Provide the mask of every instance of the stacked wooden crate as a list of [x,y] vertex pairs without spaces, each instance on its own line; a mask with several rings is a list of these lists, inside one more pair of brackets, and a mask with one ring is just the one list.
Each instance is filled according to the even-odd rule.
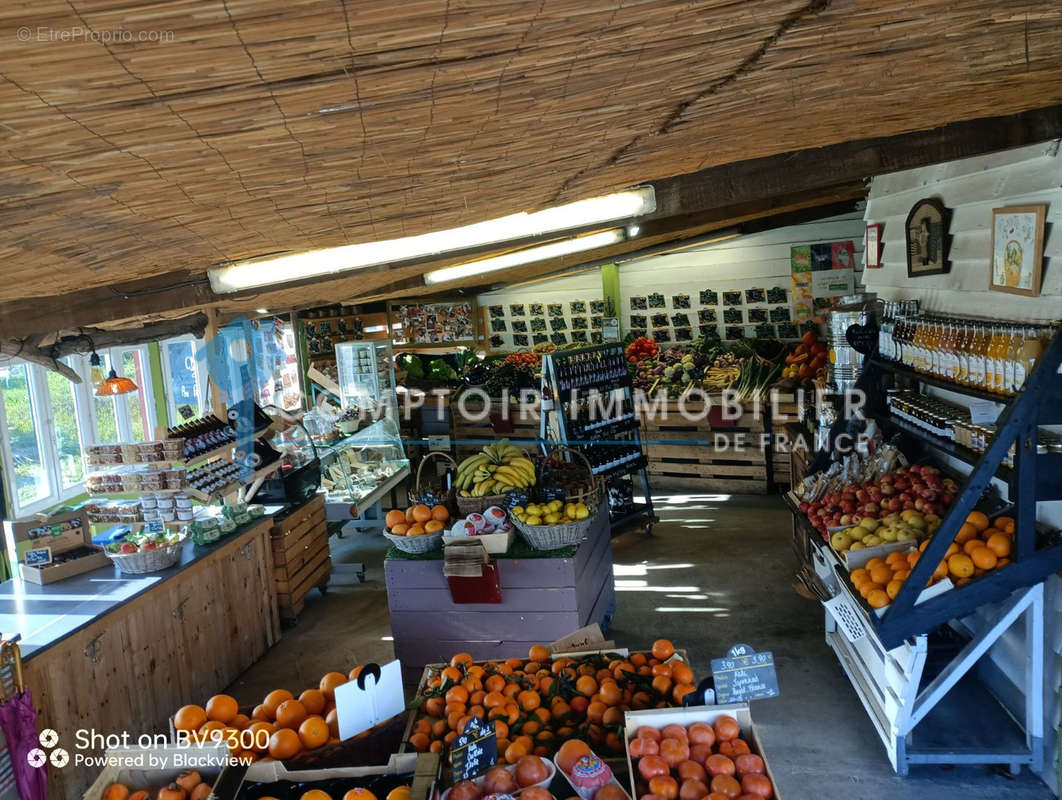
[[765,408],[748,406],[734,419],[723,419],[721,398],[711,398],[711,403],[672,400],[655,409],[640,409],[641,432],[648,459],[648,471],[651,482],[662,489],[675,488],[735,493],[765,494],[767,490],[767,461],[769,450],[763,442]]
[[492,398],[486,407],[481,397],[470,396],[465,400],[458,398],[449,402],[452,424],[452,437],[456,447],[457,459],[462,458],[475,452],[485,445],[495,443],[504,437],[517,445],[532,448],[538,446],[540,405],[536,402],[530,404],[506,403],[497,398]]
[[331,563],[328,531],[323,494],[317,494],[308,502],[274,524],[271,533],[277,599],[281,618],[290,624],[303,609],[307,592],[316,587],[324,591],[331,574]]
[[792,393],[776,393],[772,398],[769,406],[770,428],[772,436],[772,455],[773,479],[775,484],[787,485],[791,484],[790,434],[786,430],[786,425],[799,421],[796,395]]

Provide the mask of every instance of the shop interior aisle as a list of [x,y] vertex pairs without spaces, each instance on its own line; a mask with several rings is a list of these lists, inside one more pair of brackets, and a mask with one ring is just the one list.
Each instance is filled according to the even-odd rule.
[[[893,775],[870,721],[823,637],[823,613],[820,604],[798,597],[791,586],[795,560],[790,547],[791,517],[778,498],[659,492],[653,500],[661,520],[650,539],[635,530],[613,540],[617,593],[615,624],[610,636],[623,646],[643,646],[662,635],[688,650],[698,677],[705,673],[708,662],[738,641],[775,652],[782,697],[755,703],[752,711],[782,796],[794,800],[914,800],[1047,799],[1054,796],[1038,778],[1025,771],[1013,781],[983,767],[915,768],[906,779]],[[286,631],[280,643],[228,689],[235,697],[252,699],[280,686],[297,692],[314,684],[325,671],[393,658],[382,564],[387,542],[378,536],[364,535],[331,540],[335,562],[364,562],[367,571],[364,585],[331,587],[324,598],[310,597],[296,627]]]

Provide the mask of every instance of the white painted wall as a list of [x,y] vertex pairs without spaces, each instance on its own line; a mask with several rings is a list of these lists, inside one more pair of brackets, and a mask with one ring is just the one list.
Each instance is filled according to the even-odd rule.
[[[631,329],[631,313],[649,317],[654,313],[688,313],[694,338],[699,335],[698,311],[704,307],[699,302],[701,289],[713,289],[720,297],[715,306],[718,334],[724,336],[723,291],[783,287],[787,300],[780,304],[757,303],[741,306],[743,335],[755,336],[755,325],[748,322],[748,310],[755,307],[769,310],[779,306],[789,309],[792,319],[790,250],[792,246],[851,240],[855,249],[856,281],[858,285],[862,269],[864,224],[862,214],[858,212],[735,238],[667,255],[653,256],[636,261],[622,262],[619,267],[621,300],[619,312],[623,333]],[[500,306],[506,323],[502,349],[510,349],[513,344],[511,304],[524,304],[527,312],[532,302],[561,303],[571,332],[571,300],[601,300],[602,290],[599,270],[484,294],[478,297],[479,306]],[[629,300],[633,296],[646,297],[655,291],[665,296],[665,308],[632,311]],[[673,300],[674,295],[690,295],[690,309],[675,308]]]
[[[864,222],[858,211],[848,214],[730,239],[668,255],[655,256],[620,264],[621,315],[623,331],[631,329],[631,314],[651,316],[655,312],[675,313],[672,302],[673,295],[688,294],[691,299],[690,317],[693,323],[695,337],[699,334],[697,314],[700,307],[699,296],[701,289],[712,289],[718,293],[719,301],[715,306],[719,336],[724,336],[725,323],[722,296],[725,291],[780,287],[786,291],[785,307],[791,310],[791,246],[851,240],[855,249],[856,283],[859,283],[862,265]],[[664,294],[666,301],[665,309],[631,310],[630,297],[646,296],[654,292]],[[748,322],[748,309],[777,307],[767,303],[752,303],[741,306],[744,336],[755,337],[755,325]]]
[[[1062,211],[1062,157],[1059,140],[994,154],[874,177],[865,214],[866,223],[884,223],[883,267],[863,272],[865,287],[885,299],[918,299],[927,310],[991,318],[1030,321],[1055,320],[1062,317]],[[1047,203],[1043,285],[1038,299],[988,290],[993,207]],[[907,278],[904,224],[913,204],[927,197],[938,197],[952,212],[951,271],[947,275]],[[1062,589],[1053,575],[1047,582],[1046,645],[1043,694],[1045,706],[1045,767],[1042,778],[1059,794],[1055,765],[1058,745],[1059,690],[1062,673]],[[990,652],[991,663],[985,674],[994,679],[993,689],[999,697],[1012,706],[1023,699],[1018,689],[1025,670],[1024,632],[1020,626],[1005,636]],[[1040,503],[1037,518],[1050,525],[1062,527],[1062,503]],[[976,628],[987,624],[993,619],[993,609],[982,609],[966,621]],[[964,396],[947,391],[945,399],[962,404]],[[969,470],[962,462],[952,462],[956,469]]]

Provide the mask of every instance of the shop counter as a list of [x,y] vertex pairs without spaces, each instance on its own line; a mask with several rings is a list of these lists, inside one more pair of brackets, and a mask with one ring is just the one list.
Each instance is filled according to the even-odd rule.
[[16,578],[0,585],[0,631],[6,636],[21,634],[25,683],[39,712],[37,729],[54,728],[71,756],[71,763],[61,769],[49,767],[49,798],[77,797],[90,785],[99,769],[75,765],[74,755],[99,755],[103,748],[77,750],[77,730],[108,735],[129,732],[133,744],[141,733],[167,733],[169,716],[184,703],[201,701],[223,690],[280,638],[270,536],[274,518],[268,515],[241,527],[215,544],[201,547],[187,541],[179,563],[165,570],[145,575],[125,575],[112,566],[42,587]]
[[607,506],[597,513],[585,538],[578,546],[545,552],[530,550],[519,537],[508,553],[493,557],[498,569],[501,603],[454,603],[443,569],[442,551],[412,556],[392,548],[384,563],[395,655],[402,661],[404,678],[414,682],[420,677],[424,664],[448,661],[455,652],[469,652],[477,661],[525,655],[531,645],[555,640],[583,626],[596,622],[607,628],[614,611],[615,593]]

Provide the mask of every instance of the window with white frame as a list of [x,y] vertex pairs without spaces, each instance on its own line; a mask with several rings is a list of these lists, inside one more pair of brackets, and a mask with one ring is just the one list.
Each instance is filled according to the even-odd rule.
[[4,478],[10,503],[9,516],[25,516],[65,501],[83,491],[84,469],[81,453],[83,445],[94,442],[147,440],[153,437],[156,424],[148,352],[146,346],[114,348],[100,353],[106,375],[113,363],[116,372],[132,379],[138,387],[137,392],[113,397],[96,397],[87,356],[64,357],[63,362],[83,378],[78,385],[61,375],[42,366],[13,359],[0,365],[0,427]]

